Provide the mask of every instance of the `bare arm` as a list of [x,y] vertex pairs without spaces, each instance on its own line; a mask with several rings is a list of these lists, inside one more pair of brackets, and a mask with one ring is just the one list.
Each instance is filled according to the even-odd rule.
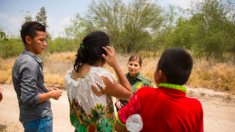
[[52,92],[48,92],[48,93],[39,94],[39,99],[37,103],[35,104],[39,104],[51,98],[53,98],[53,93]]
[[106,85],[106,87],[105,89],[101,89],[101,92],[108,94],[109,94],[118,98],[127,100],[131,98],[133,95],[131,86],[129,82],[121,70],[121,69],[117,63],[116,60],[115,53],[115,49],[113,47],[107,46],[102,48],[107,52],[107,56],[103,55],[105,54],[102,55],[105,60],[114,70],[117,76],[120,83],[116,82],[118,81],[113,81],[113,83],[109,81],[106,77],[102,77],[103,80]]
[[[121,70],[118,64],[117,64],[113,66],[114,69],[119,81],[121,85],[127,89],[128,91],[132,93],[132,89],[130,84],[126,77]],[[115,60],[116,62],[116,59]]]
[[40,93],[39,95],[39,99],[37,103],[35,104],[39,104],[51,98],[56,99],[54,100],[58,100],[60,97],[62,93],[62,91],[60,90],[56,90],[50,89],[50,91],[46,93]]
[[117,121],[116,120],[115,128],[117,132],[128,132],[127,128],[125,127],[127,126],[123,126]]
[[116,82],[114,78],[113,81],[114,79],[113,83],[109,81],[106,77],[102,77],[102,79],[104,82],[106,86],[106,88],[105,89],[101,88],[100,89],[102,93],[104,93],[114,96],[114,97],[126,100],[128,100],[133,96],[132,91],[127,90],[126,88],[119,83]]

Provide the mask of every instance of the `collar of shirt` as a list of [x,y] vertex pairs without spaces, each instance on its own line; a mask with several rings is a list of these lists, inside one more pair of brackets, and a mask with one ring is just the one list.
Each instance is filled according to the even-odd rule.
[[142,80],[141,77],[141,73],[140,75],[139,71],[135,77],[130,77],[130,73],[127,73],[127,77],[131,80],[136,80],[137,79]]
[[167,88],[176,89],[181,91],[185,93],[187,92],[187,89],[184,87],[180,85],[173,84],[165,83],[161,83],[156,86],[158,87],[163,87]]
[[29,55],[33,58],[39,63],[41,64],[42,62],[42,60],[34,54],[33,53],[29,51],[24,49],[22,53],[24,54],[28,54]]

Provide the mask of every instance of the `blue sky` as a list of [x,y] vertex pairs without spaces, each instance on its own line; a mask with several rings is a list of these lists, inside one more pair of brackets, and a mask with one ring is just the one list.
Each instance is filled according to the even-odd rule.
[[[70,18],[74,18],[76,13],[83,14],[87,11],[88,7],[92,0],[0,0],[0,28],[5,30],[4,31],[9,35],[11,35],[18,36],[19,34],[20,29],[23,22],[23,14],[26,14],[28,10],[29,11],[31,16],[35,18],[37,12],[39,12],[41,7],[45,7],[47,14],[47,22],[49,27],[47,30],[51,33],[53,38],[57,37],[58,36],[63,36],[64,27],[70,24]],[[168,6],[170,4],[178,6],[185,8],[189,7],[191,0],[158,0],[159,4],[164,7]],[[21,10],[25,10],[22,13]]]

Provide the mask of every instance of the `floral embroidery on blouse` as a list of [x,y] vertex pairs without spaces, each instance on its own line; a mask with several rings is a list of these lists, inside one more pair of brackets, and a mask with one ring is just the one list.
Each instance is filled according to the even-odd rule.
[[[101,104],[97,104],[94,108],[91,108],[91,114],[87,115],[86,114],[82,108],[82,107],[77,104],[74,100],[71,104],[70,114],[71,124],[75,127],[77,131],[82,132],[95,132],[102,131],[106,132],[115,131],[114,125],[116,120],[114,114],[114,110],[112,101],[109,102],[107,107]],[[107,99],[107,100],[111,100],[111,96],[110,95]],[[73,109],[74,108],[76,109]]]
[[[71,71],[73,70],[70,70],[68,75],[66,76],[65,81],[66,87],[69,92],[68,91],[68,95],[70,106],[70,119],[71,123],[75,128],[77,131],[82,132],[115,132],[115,127],[114,129],[116,119],[114,115],[114,109],[113,105],[112,96],[105,94],[99,97],[95,95],[94,94],[91,89],[91,85],[94,85],[93,86],[98,84],[104,88],[106,87],[101,78],[101,76],[104,76],[108,78],[112,83],[111,77],[113,77],[113,75],[106,70],[102,68],[98,68],[94,67],[88,73],[86,77],[82,79],[78,79],[77,81],[71,80]],[[90,100],[92,102],[87,102]],[[82,96],[83,97],[78,97],[78,96]]]

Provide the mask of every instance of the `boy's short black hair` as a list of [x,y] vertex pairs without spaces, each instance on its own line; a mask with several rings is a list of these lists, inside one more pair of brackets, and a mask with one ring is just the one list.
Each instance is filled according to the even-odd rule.
[[37,31],[41,31],[46,32],[46,27],[40,23],[35,21],[31,21],[24,23],[22,26],[21,33],[21,37],[23,41],[24,45],[26,45],[26,42],[25,37],[28,36],[33,39],[36,35],[37,37]]
[[168,83],[182,85],[186,83],[191,73],[191,72],[193,65],[193,60],[191,55],[185,50],[181,48],[177,47],[175,48],[171,48],[166,50],[162,55],[158,63],[158,69],[157,67],[158,73],[160,69],[165,74],[167,82]]

